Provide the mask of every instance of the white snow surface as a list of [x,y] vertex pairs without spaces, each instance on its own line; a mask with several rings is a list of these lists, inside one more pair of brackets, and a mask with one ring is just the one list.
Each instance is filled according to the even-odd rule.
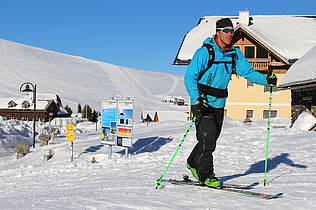
[[[32,140],[32,128],[21,121],[0,119],[0,209],[87,209],[91,210],[98,209],[167,209],[263,209],[316,209],[316,168],[315,164],[316,132],[310,132],[288,127],[291,120],[284,118],[272,118],[271,123],[268,180],[268,186],[260,185],[251,190],[271,194],[284,193],[282,198],[271,200],[264,200],[213,190],[167,184],[163,189],[154,189],[154,183],[164,171],[190,123],[183,120],[182,115],[174,114],[185,109],[161,101],[166,96],[184,96],[183,78],[173,75],[135,70],[104,63],[48,51],[0,40],[0,66],[2,78],[0,97],[13,97],[18,95],[19,85],[25,81],[36,82],[39,90],[59,95],[68,102],[90,103],[100,107],[102,99],[117,94],[134,98],[137,110],[156,110],[167,111],[165,121],[141,124],[135,120],[133,134],[133,147],[129,149],[129,159],[124,157],[124,147],[113,147],[114,154],[111,160],[108,155],[108,146],[100,144],[100,129],[96,130],[95,124],[87,122],[77,124],[74,146],[74,161],[71,161],[71,144],[65,140],[65,128],[61,125],[61,133],[57,139],[51,140],[48,146],[39,147],[38,142],[28,155],[17,160],[13,149],[15,144],[20,143],[29,144]],[[215,172],[223,182],[246,184],[263,181],[263,172],[265,155],[267,126],[267,120],[254,120],[251,126],[246,126],[240,121],[225,119],[222,132],[214,154]],[[195,128],[193,127],[168,171],[166,177],[181,179],[183,174],[191,175],[185,166],[186,160],[196,143]],[[49,160],[44,162],[44,156],[48,154],[51,149],[55,155]],[[167,115],[173,115],[179,119],[167,119]]]
[[[268,180],[269,184],[256,186],[252,191],[267,193],[284,193],[282,198],[270,200],[264,200],[218,191],[185,186],[177,186],[166,183],[164,189],[154,189],[155,180],[161,175],[182,138],[184,133],[190,122],[176,121],[168,121],[145,124],[135,124],[133,148],[129,149],[130,155],[126,160],[123,147],[114,147],[114,153],[112,159],[108,159],[108,146],[100,145],[99,132],[93,132],[76,134],[74,145],[74,161],[71,162],[71,148],[70,143],[66,141],[63,135],[52,141],[45,147],[36,147],[31,153],[20,159],[16,160],[14,152],[0,156],[0,209],[167,209],[263,209],[315,209],[316,187],[316,168],[315,164],[316,132],[309,132],[289,128],[290,120],[285,118],[274,118],[271,123]],[[214,154],[216,174],[226,183],[243,183],[262,182],[265,154],[265,139],[267,128],[267,120],[254,121],[252,126],[246,126],[240,121],[225,119],[222,133],[218,141],[217,149]],[[166,178],[176,178],[181,179],[183,174],[188,174],[192,178],[185,166],[186,159],[196,142],[194,127],[187,137],[167,173]],[[43,156],[53,149],[54,154],[53,158],[47,161],[43,161]],[[94,158],[98,163],[91,163]]]
[[292,65],[286,73],[280,84],[280,87],[284,87],[294,85],[304,84],[314,82],[316,81],[316,44],[314,47],[305,54],[297,61]]

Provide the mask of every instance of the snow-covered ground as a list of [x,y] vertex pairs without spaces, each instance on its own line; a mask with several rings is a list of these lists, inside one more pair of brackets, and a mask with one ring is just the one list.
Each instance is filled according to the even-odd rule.
[[[177,147],[184,133],[190,122],[178,121],[167,121],[145,124],[135,124],[134,144],[130,151],[129,159],[125,159],[123,147],[115,147],[112,159],[108,159],[108,146],[100,145],[99,132],[93,132],[93,128],[87,133],[76,134],[76,139],[74,143],[74,161],[71,163],[71,148],[70,143],[65,141],[64,135],[54,140],[47,147],[38,147],[23,158],[16,160],[14,152],[0,157],[0,209],[191,209],[316,209],[316,168],[315,164],[316,132],[289,128],[289,119],[272,119],[272,127],[270,139],[270,155],[268,177],[269,184],[265,186],[259,185],[252,190],[267,193],[284,193],[282,198],[271,200],[264,200],[216,191],[184,186],[167,185],[162,189],[154,189],[155,179],[159,178]],[[215,154],[215,168],[217,176],[227,183],[251,183],[257,181],[262,183],[265,154],[265,139],[267,127],[267,120],[254,121],[252,126],[246,126],[240,121],[225,119],[223,131],[218,141],[218,145]],[[195,128],[188,136],[170,168],[167,174],[166,178],[181,178],[184,173],[190,175],[185,166],[186,159],[195,143]],[[43,162],[43,155],[47,154],[50,149],[55,153],[52,159]],[[96,159],[98,163],[91,163],[92,157]]]
[[[316,209],[315,199],[316,195],[316,168],[315,164],[316,132],[300,130],[313,127],[304,123],[313,123],[314,118],[303,116],[293,128],[289,128],[290,120],[281,118],[273,119],[270,142],[270,156],[267,186],[258,185],[253,191],[268,193],[284,193],[282,198],[271,200],[263,200],[217,191],[183,186],[167,185],[162,189],[154,189],[155,180],[160,177],[177,147],[190,123],[185,121],[183,114],[187,111],[187,107],[181,107],[161,101],[171,96],[187,96],[183,83],[183,77],[174,75],[131,69],[78,57],[66,55],[15,43],[0,39],[0,70],[2,77],[0,97],[13,97],[20,96],[19,85],[26,81],[36,83],[39,92],[59,94],[65,104],[76,107],[78,103],[91,105],[100,110],[102,99],[118,95],[135,99],[133,147],[129,149],[129,158],[125,159],[124,148],[114,146],[112,160],[108,155],[108,146],[100,144],[100,129],[92,123],[87,122],[79,123],[76,127],[74,147],[74,161],[71,161],[71,142],[66,142],[64,125],[59,124],[61,133],[58,138],[51,141],[48,146],[31,149],[31,153],[17,160],[14,151],[14,144],[32,144],[32,126],[20,121],[0,119],[0,209],[138,209],[294,209]],[[253,121],[252,126],[247,126],[240,121],[225,119],[224,126],[215,154],[215,173],[226,183],[245,183],[262,182],[264,165],[267,124],[266,120]],[[166,178],[182,178],[183,174],[190,174],[185,165],[187,157],[195,144],[195,129],[191,130],[168,172]],[[140,124],[140,114],[148,112],[153,113],[157,111],[161,122]],[[51,150],[54,154],[50,160],[44,162],[44,157]],[[49,128],[44,125],[38,125],[37,130]]]

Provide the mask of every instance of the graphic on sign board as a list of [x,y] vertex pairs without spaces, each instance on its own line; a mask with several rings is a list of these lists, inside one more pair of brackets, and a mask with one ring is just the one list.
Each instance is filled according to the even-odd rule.
[[116,144],[116,140],[115,136],[117,131],[115,130],[117,129],[116,120],[117,100],[103,100],[102,103],[101,122],[102,130],[101,139],[101,143],[112,145],[114,145]]
[[133,101],[131,100],[118,100],[118,104],[117,121],[117,144],[118,146],[122,146],[131,147],[132,145],[132,141],[133,121]]

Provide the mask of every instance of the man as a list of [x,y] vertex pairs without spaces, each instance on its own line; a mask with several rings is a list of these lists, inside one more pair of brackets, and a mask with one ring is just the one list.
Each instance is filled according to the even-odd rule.
[[[196,118],[195,124],[196,128],[196,136],[198,141],[187,160],[187,168],[191,171],[193,175],[200,183],[209,187],[220,187],[222,184],[220,180],[214,176],[213,153],[215,151],[216,143],[221,131],[223,120],[224,108],[228,94],[227,91],[227,86],[234,70],[239,75],[254,83],[262,85],[267,85],[271,84],[276,85],[277,79],[274,74],[265,75],[255,71],[243,55],[239,49],[232,46],[232,40],[234,32],[233,24],[229,18],[222,18],[216,22],[216,34],[213,38],[208,38],[204,41],[203,46],[196,51],[185,74],[184,80],[186,88],[190,96],[191,102],[191,107],[193,114]],[[212,58],[211,66],[209,62]]]

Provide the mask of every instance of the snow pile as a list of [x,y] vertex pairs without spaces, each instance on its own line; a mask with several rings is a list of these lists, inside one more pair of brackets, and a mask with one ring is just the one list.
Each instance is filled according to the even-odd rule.
[[78,133],[87,133],[92,132],[97,130],[101,131],[100,121],[98,121],[97,126],[95,122],[87,121],[79,123],[78,123],[75,128],[76,129],[75,132]]
[[31,145],[32,143],[32,128],[30,127],[22,121],[16,120],[4,120],[1,117],[0,122],[0,154],[3,153],[11,152],[13,151],[16,144],[22,144]]
[[294,123],[292,128],[302,130],[307,131],[314,127],[316,124],[316,119],[312,114],[311,112],[307,111],[303,111],[298,117],[296,121]]

